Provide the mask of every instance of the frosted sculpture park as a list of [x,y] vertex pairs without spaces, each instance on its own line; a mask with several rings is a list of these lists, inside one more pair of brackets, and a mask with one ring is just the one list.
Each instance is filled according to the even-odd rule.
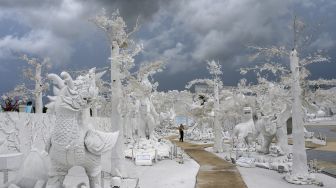
[[[245,41],[243,54],[233,58],[245,61],[235,68],[239,78],[234,84],[229,84],[233,74],[219,56],[203,56],[216,42],[195,40],[200,50],[185,57],[180,54],[188,52],[182,41],[161,53],[160,49],[170,45],[171,41],[156,43],[171,34],[172,30],[152,39],[142,40],[141,36],[156,32],[156,25],[141,24],[141,18],[130,20],[125,9],[115,10],[103,9],[98,14],[95,10],[85,22],[89,28],[86,32],[91,33],[90,37],[99,36],[99,40],[104,42],[104,50],[95,51],[90,44],[83,45],[98,54],[105,54],[103,62],[93,62],[94,66],[79,65],[75,67],[53,65],[53,53],[39,54],[18,52],[13,53],[18,61],[24,61],[23,80],[11,90],[3,91],[1,98],[0,127],[0,188],[189,188],[231,187],[236,188],[302,187],[308,188],[321,186],[331,188],[336,186],[336,79],[313,79],[312,75],[316,73],[311,67],[335,61],[317,48],[316,41],[309,49],[315,52],[305,53],[307,37],[303,37],[306,25],[295,17],[285,21],[290,22],[289,46],[276,46],[280,43],[263,46]],[[198,70],[199,74],[191,76],[186,74],[187,81],[180,80],[172,66],[183,67],[172,60],[188,60],[201,58],[202,67],[189,67],[188,71]],[[152,19],[151,23],[164,18],[165,24],[181,25],[183,21],[166,19],[163,14]],[[73,0],[69,10],[85,6]],[[0,60],[3,52],[2,41],[0,37]],[[167,89],[182,83],[184,88]],[[189,24],[189,30],[203,30]],[[73,14],[60,14],[62,18],[69,18]],[[128,22],[134,23],[134,27],[128,27]],[[166,74],[170,79],[161,80]],[[80,54],[84,60],[88,54]],[[212,39],[208,36],[200,38]]]

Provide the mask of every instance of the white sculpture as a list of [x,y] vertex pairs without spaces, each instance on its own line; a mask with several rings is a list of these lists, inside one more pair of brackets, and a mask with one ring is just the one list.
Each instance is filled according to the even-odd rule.
[[264,138],[262,147],[260,151],[258,151],[265,154],[269,154],[270,145],[274,137],[275,138],[276,138],[279,144],[281,150],[279,154],[283,155],[287,153],[287,141],[283,140],[288,138],[282,134],[282,123],[281,126],[278,126],[278,120],[277,116],[273,115],[274,116],[267,116],[257,117],[261,119],[256,119],[256,117],[253,118],[246,122],[241,123],[235,126],[234,130],[233,131],[233,136],[239,138],[240,142],[244,142],[246,144],[251,145],[254,140],[261,134]]
[[122,81],[130,74],[129,70],[134,66],[134,56],[138,54],[142,49],[142,45],[138,45],[129,37],[138,29],[137,24],[132,31],[128,33],[126,31],[126,23],[120,15],[118,10],[112,13],[110,17],[106,15],[104,8],[102,13],[98,15],[92,20],[96,25],[96,26],[104,31],[108,38],[110,43],[111,53],[110,61],[111,67],[111,118],[112,122],[115,122],[115,126],[111,126],[113,131],[119,131],[120,133],[115,150],[112,151],[111,156],[111,172],[113,176],[119,176],[124,173],[124,169],[123,165],[124,161],[123,146],[124,142],[123,137],[122,119],[121,115],[119,111],[119,106],[122,100],[123,96],[123,88]]
[[[213,122],[214,142],[214,151],[217,152],[223,152],[222,137],[222,129],[220,119],[220,105],[219,94],[219,90],[222,89],[223,83],[222,83],[220,78],[219,77],[222,73],[221,69],[221,65],[213,60],[212,61],[208,61],[208,66],[207,68],[209,72],[213,77],[213,80],[205,79],[197,79],[190,82],[188,84],[186,87],[188,89],[193,85],[199,83],[208,85],[211,88],[213,88],[213,95],[211,96],[212,100],[211,102],[206,102],[208,105],[211,104],[211,112],[206,114],[204,114],[206,119],[213,118]],[[201,104],[199,109],[204,109],[205,105]],[[193,109],[198,109],[196,108],[198,107],[194,106],[195,108]]]
[[128,96],[124,98],[123,104],[120,106],[121,108],[123,124],[123,129],[124,137],[127,139],[134,139],[133,137],[135,130],[135,125],[138,123],[135,121],[134,120],[138,112],[138,107],[137,109],[136,103],[134,99],[131,95],[132,94],[128,94]]
[[294,48],[290,54],[290,66],[292,73],[292,86],[291,90],[292,96],[294,100],[292,109],[293,125],[293,161],[292,174],[285,177],[286,180],[292,183],[299,184],[305,184],[310,183],[311,179],[309,176],[308,172],[307,157],[305,149],[304,127],[303,122],[303,117],[301,97],[302,91],[300,84],[300,77],[299,60],[297,52]]
[[133,95],[136,99],[136,108],[139,108],[138,123],[137,122],[138,135],[140,136],[149,138],[151,134],[155,127],[159,125],[159,120],[160,118],[151,100],[152,96],[152,92],[156,89],[157,83],[152,84],[149,79],[149,77],[156,73],[161,71],[164,64],[162,61],[156,61],[151,63],[141,65],[141,66],[137,74],[137,78],[132,77],[129,81],[129,85],[133,91]]
[[56,117],[56,124],[52,131],[50,141],[46,149],[49,154],[51,161],[51,167],[49,171],[49,177],[47,185],[48,188],[56,188],[61,187],[65,176],[70,168],[74,166],[80,166],[84,167],[89,178],[91,188],[100,188],[100,178],[101,166],[100,162],[102,153],[112,148],[115,144],[118,136],[118,132],[114,133],[104,133],[95,130],[86,123],[86,119],[89,115],[89,110],[90,106],[96,99],[98,92],[95,82],[95,68],[92,68],[86,76],[79,76],[76,80],[72,80],[71,76],[66,72],[61,73],[61,78],[55,74],[49,74],[48,78],[52,80],[55,85],[54,88],[54,92],[55,96],[49,98],[52,102],[48,104],[48,109],[52,110]]
[[170,108],[170,110],[166,112],[161,112],[160,115],[160,124],[162,128],[172,128],[170,127],[174,126],[175,122],[175,118],[176,116],[175,112],[173,108]]
[[213,148],[215,152],[223,152],[222,137],[223,137],[222,133],[222,129],[219,118],[220,114],[219,109],[220,105],[219,98],[219,90],[221,85],[222,87],[222,83],[220,80],[219,75],[223,74],[222,73],[220,64],[212,60],[208,62],[208,69],[211,75],[213,75],[214,93],[214,129],[213,127],[214,133],[214,146]]
[[27,77],[33,81],[35,81],[35,88],[33,91],[33,92],[35,99],[35,113],[42,113],[43,109],[43,103],[42,98],[43,94],[42,92],[47,90],[48,86],[48,84],[44,82],[44,80],[41,75],[42,73],[42,67],[46,67],[49,68],[50,66],[49,59],[47,58],[43,59],[42,63],[41,61],[40,63],[37,58],[28,58],[27,55],[25,55],[21,58],[29,64],[35,67],[35,75],[32,75],[30,69],[26,70],[25,75]]

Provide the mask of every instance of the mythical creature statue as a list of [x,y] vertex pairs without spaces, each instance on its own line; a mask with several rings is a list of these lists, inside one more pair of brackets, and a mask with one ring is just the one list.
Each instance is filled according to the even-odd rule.
[[271,142],[275,137],[277,141],[280,148],[280,154],[283,155],[288,152],[287,132],[286,129],[286,121],[290,118],[291,114],[291,110],[290,105],[286,104],[282,111],[273,115],[263,116],[258,117],[258,120],[255,115],[253,118],[246,122],[241,123],[236,125],[233,131],[233,136],[237,137],[241,142],[245,142],[246,144],[250,144],[254,140],[261,134],[264,138],[262,147],[260,152],[268,155]]
[[89,73],[83,76],[80,76],[74,81],[67,72],[62,72],[59,76],[55,74],[49,74],[48,78],[52,80],[54,85],[53,91],[55,96],[49,96],[50,102],[47,106],[50,111],[55,114],[56,118],[55,126],[51,133],[51,137],[46,149],[49,154],[51,163],[47,185],[47,188],[61,188],[65,177],[69,169],[75,166],[81,166],[85,169],[89,179],[91,188],[100,188],[101,158],[101,154],[111,149],[115,144],[119,133],[106,133],[96,130],[87,123],[87,119],[90,115],[89,111],[91,104],[93,104],[98,94],[98,89],[96,86],[96,79],[103,75],[103,73],[95,74],[95,68],[89,70]]

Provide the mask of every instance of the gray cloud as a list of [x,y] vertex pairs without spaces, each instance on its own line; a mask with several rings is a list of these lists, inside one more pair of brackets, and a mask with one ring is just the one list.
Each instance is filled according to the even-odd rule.
[[147,20],[152,19],[152,16],[157,12],[158,12],[161,6],[166,5],[170,3],[169,1],[159,0],[140,0],[142,1],[136,0],[117,0],[113,1],[109,0],[100,0],[94,1],[94,0],[90,2],[93,3],[98,3],[110,11],[114,11],[115,9],[119,9],[121,14],[128,22],[129,23],[134,23],[134,21],[139,15],[143,20]]
[[[308,21],[315,18],[316,14],[328,12],[328,20],[335,14],[325,10],[336,5],[333,1],[298,0],[294,3],[290,0],[269,0],[265,1],[253,0],[176,0],[169,1],[157,0],[37,0],[0,0],[0,21],[9,19],[29,29],[22,34],[11,33],[0,37],[0,59],[5,60],[12,57],[17,52],[30,54],[43,57],[48,56],[58,65],[65,68],[73,61],[71,67],[82,67],[91,64],[84,59],[102,59],[100,56],[108,56],[108,50],[101,52],[107,45],[103,40],[104,34],[88,21],[104,7],[108,12],[118,9],[130,27],[134,25],[136,18],[140,16],[141,29],[135,36],[136,40],[143,43],[145,48],[140,59],[146,61],[162,59],[168,62],[168,67],[165,73],[158,77],[163,83],[168,84],[165,79],[173,75],[182,80],[190,79],[196,76],[202,77],[207,76],[204,70],[206,60],[213,59],[220,61],[225,69],[224,73],[231,77],[226,80],[239,76],[232,74],[237,67],[248,64],[246,46],[251,45],[265,46],[276,45],[289,45],[292,38],[290,28],[292,13],[294,9],[299,9],[298,14],[309,17]],[[332,32],[333,28],[325,28],[321,34],[312,41],[310,48],[325,48],[331,50],[335,48],[335,36]],[[90,52],[90,58],[80,57],[84,52],[86,56]],[[90,49],[82,50],[86,46],[91,46]]]
[[12,34],[0,37],[0,58],[4,58],[9,57],[16,53],[28,53],[37,56],[49,56],[56,64],[65,63],[69,63],[72,55],[75,50],[75,43],[83,41],[90,43],[95,40],[98,31],[102,36],[104,34],[96,28],[93,23],[88,20],[93,17],[103,8],[110,13],[116,9],[120,9],[120,13],[124,16],[126,21],[131,22],[129,25],[134,25],[137,17],[140,16],[142,22],[146,21],[159,10],[161,1],[152,0],[140,1],[130,1],[86,0],[62,0],[56,1],[50,0],[44,1],[27,0],[23,2],[18,0],[4,0],[0,2],[0,21],[4,19],[11,19],[29,28],[30,32],[21,36],[17,36]]
[[45,0],[23,0],[25,1],[19,0],[1,0],[0,3],[0,7],[3,8],[35,8],[41,6],[53,6],[58,5],[63,1]]
[[16,53],[40,54],[46,57],[50,57],[52,59],[57,60],[61,62],[64,61],[68,61],[73,50],[70,46],[67,45],[67,41],[61,38],[54,36],[50,31],[46,30],[37,30],[21,37],[17,37],[9,35],[0,39],[0,58],[5,58],[9,56],[13,53],[19,55]]
[[55,64],[68,63],[75,49],[73,47],[73,43],[77,40],[86,38],[92,30],[90,24],[85,16],[88,12],[89,9],[77,1],[73,0],[56,1],[59,3],[52,3],[48,1],[38,2],[40,1],[26,1],[22,4],[18,1],[1,1],[2,5],[6,4],[0,8],[2,13],[0,16],[0,21],[4,19],[10,19],[30,29],[27,33],[19,36],[12,34],[7,35],[0,38],[0,57],[5,58],[17,53],[27,53],[35,56],[50,57]]
[[[286,46],[290,49],[292,42],[292,34],[291,27],[293,16],[293,11],[302,17],[304,21],[311,22],[310,18],[304,20],[307,15],[313,14],[317,20],[318,11],[314,7],[322,11],[331,6],[328,1],[319,2],[310,0],[306,1],[296,1],[286,0],[282,1],[274,0],[265,1],[253,0],[198,0],[188,1],[175,1],[157,14],[154,17],[153,23],[148,24],[148,27],[155,31],[160,31],[145,39],[145,48],[151,49],[150,57],[161,56],[166,57],[170,64],[169,71],[174,74],[195,68],[197,64],[204,63],[209,59],[219,60],[225,68],[230,68],[231,71],[235,67],[248,64],[247,55],[247,46],[251,45],[264,46]],[[320,35],[316,32],[309,34],[319,35],[311,44],[316,48],[330,48],[334,47],[335,36],[332,37],[327,34]],[[179,51],[178,44],[182,44],[184,50],[179,54],[172,54],[167,57],[166,50],[172,50]],[[311,10],[307,13],[307,7]]]

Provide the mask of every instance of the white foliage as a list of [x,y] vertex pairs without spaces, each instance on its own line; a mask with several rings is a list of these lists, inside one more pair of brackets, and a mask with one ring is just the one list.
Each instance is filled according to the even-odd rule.
[[214,62],[216,61],[212,60],[207,62],[208,66],[207,68],[208,70],[211,75],[217,75],[215,76],[220,75],[222,74],[221,68],[221,64],[220,66],[219,62]]
[[193,80],[189,82],[188,83],[185,87],[186,89],[190,89],[193,85],[200,84],[205,84],[211,87],[215,86],[214,85],[214,84],[213,80],[207,79],[197,79]]
[[126,31],[125,32],[126,27],[127,27],[125,22],[121,16],[120,15],[118,10],[112,13],[112,14],[109,18],[106,14],[106,10],[104,9],[103,9],[100,14],[96,15],[96,16],[92,21],[101,29],[105,31],[109,38],[111,43],[114,41],[117,41],[119,46],[126,45],[127,45],[127,41],[128,37]]

